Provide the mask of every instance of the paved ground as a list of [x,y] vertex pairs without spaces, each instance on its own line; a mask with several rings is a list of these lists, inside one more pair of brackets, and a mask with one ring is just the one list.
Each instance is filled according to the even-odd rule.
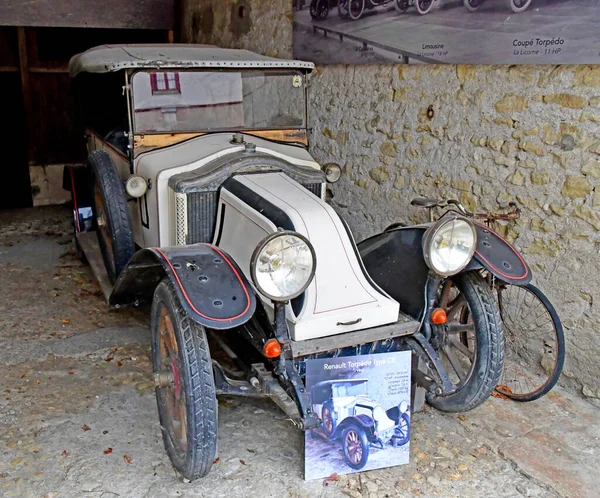
[[[321,33],[315,34],[311,30],[314,24],[345,33],[398,50],[403,50],[419,56],[447,63],[471,63],[502,64],[519,63],[572,64],[600,62],[600,40],[597,35],[600,24],[600,0],[534,0],[528,10],[515,15],[508,6],[507,0],[487,0],[476,13],[468,13],[461,0],[439,0],[438,7],[425,16],[419,15],[413,7],[403,14],[397,13],[391,1],[386,7],[378,7],[369,11],[359,20],[340,19],[334,6],[327,19],[315,23],[311,19],[307,7],[295,13],[294,56],[320,63],[341,63],[374,62],[381,56],[398,62],[398,55],[390,51],[356,52],[358,47],[352,42],[340,44],[332,34],[326,41]],[[547,40],[562,38],[565,43],[543,46],[537,45],[536,38]],[[349,47],[344,49],[336,48],[335,44]],[[533,46],[524,45],[531,40]]]
[[157,497],[209,496],[220,497],[295,497],[492,496],[497,497],[546,496],[598,497],[600,486],[600,414],[597,406],[559,389],[539,402],[522,405],[494,398],[477,410],[463,415],[448,415],[429,409],[413,416],[410,465],[362,473],[327,483],[303,480],[303,437],[272,403],[223,398],[219,402],[219,459],[206,479],[186,485],[178,479],[164,453],[153,392],[148,354],[149,335],[144,310],[108,312],[88,268],[79,264],[70,252],[69,212],[63,207],[0,213],[0,416],[0,497]]

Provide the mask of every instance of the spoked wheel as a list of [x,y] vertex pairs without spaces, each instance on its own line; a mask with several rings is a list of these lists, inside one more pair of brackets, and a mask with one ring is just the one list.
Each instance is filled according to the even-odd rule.
[[349,17],[349,4],[350,0],[339,0],[337,8],[338,14],[339,17],[344,19]]
[[399,13],[403,13],[407,11],[410,5],[410,0],[395,0],[394,4],[396,9]]
[[365,5],[365,0],[349,0],[348,10],[350,18],[354,20],[359,20],[362,15],[364,11]]
[[211,468],[216,453],[217,435],[217,405],[211,360],[204,328],[190,319],[180,304],[172,283],[165,279],[158,286],[154,295],[151,316],[153,366],[159,415],[165,448],[175,469],[185,478],[191,480],[205,476]]
[[483,2],[483,0],[463,0],[464,4],[468,11],[473,12],[474,12],[479,9]]
[[513,12],[518,13],[525,11],[530,5],[532,1],[533,0],[509,0],[509,4]]
[[332,414],[332,410],[329,405],[325,405],[322,411],[323,429],[327,436],[331,436],[335,429],[335,423]]
[[344,455],[347,465],[353,469],[357,470],[362,468],[367,464],[369,453],[369,442],[364,430],[356,425],[352,425],[344,430],[342,437],[342,442]]
[[551,390],[559,379],[565,361],[565,342],[563,328],[557,313],[552,305],[542,292],[531,284],[523,287],[507,285],[499,289],[498,297],[505,334],[505,360],[502,378],[495,390],[517,401],[532,401],[541,397]]
[[310,6],[310,14],[312,19],[319,20],[323,20],[327,18],[329,14],[329,0],[312,0]]
[[132,227],[128,209],[126,195],[123,184],[118,175],[115,165],[109,155],[103,151],[95,151],[89,154],[87,164],[91,171],[93,184],[92,192],[93,198],[92,206],[94,217],[94,222],[98,237],[99,244],[109,278],[113,284],[135,252]]
[[431,9],[433,5],[433,0],[416,0],[416,7],[419,14],[424,15],[428,13]]
[[497,302],[485,280],[477,272],[467,272],[447,279],[442,285],[439,291],[437,306],[445,310],[447,315],[447,324],[436,327],[432,338],[432,344],[440,356],[454,388],[451,394],[444,396],[428,395],[427,400],[433,406],[443,411],[460,412],[471,410],[485,401],[492,393],[502,374],[504,343],[501,320]]

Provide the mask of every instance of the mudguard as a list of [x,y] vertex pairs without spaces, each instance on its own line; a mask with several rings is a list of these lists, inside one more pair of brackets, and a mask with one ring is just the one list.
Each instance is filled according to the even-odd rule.
[[360,415],[346,417],[336,428],[330,439],[335,439],[341,436],[341,435],[346,428],[351,425],[355,425],[364,429],[368,437],[373,437],[373,433],[375,424],[374,420],[366,414],[362,414]]
[[[400,227],[373,236],[357,244],[366,271],[379,287],[400,303],[402,311],[415,318],[420,317],[424,304],[424,290],[429,270],[423,257],[422,246],[422,237],[428,225],[418,225],[407,227]],[[485,226],[474,223],[478,239],[474,257],[465,269],[467,271],[484,268],[505,282],[517,285],[526,285],[531,279],[531,271],[519,253],[502,237]]]
[[236,263],[222,250],[209,244],[194,244],[168,248],[151,248],[138,251],[118,278],[109,300],[110,305],[115,306],[137,302],[150,302],[156,286],[165,275],[172,281],[182,306],[194,321],[204,326],[214,329],[229,329],[244,324],[253,316],[256,306],[256,296]]
[[501,236],[487,227],[486,226],[475,223],[475,227],[477,232],[477,244],[474,259],[498,278],[508,283],[515,285],[525,285],[529,283],[532,277],[530,269],[522,257],[512,245]]

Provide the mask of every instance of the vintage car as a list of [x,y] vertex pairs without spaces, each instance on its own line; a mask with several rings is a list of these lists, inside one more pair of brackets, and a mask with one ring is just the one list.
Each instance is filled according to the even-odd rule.
[[[523,270],[505,242],[478,227],[454,211],[430,225],[400,228],[376,235],[357,245],[347,225],[325,200],[327,184],[338,180],[343,170],[332,162],[321,167],[308,151],[307,78],[313,63],[270,58],[242,50],[219,49],[208,45],[162,45],[98,46],[72,58],[69,68],[81,107],[89,155],[85,165],[65,168],[64,187],[71,190],[77,244],[101,283],[111,307],[150,304],[154,382],[165,446],[175,468],[188,480],[206,475],[213,463],[217,445],[217,394],[269,397],[303,430],[319,427],[323,421],[310,405],[302,376],[308,358],[413,350],[421,368],[413,370],[413,381],[427,391],[427,402],[444,411],[465,411],[487,400],[501,376],[503,353],[502,328],[497,305],[478,270],[483,268],[506,275]],[[514,270],[500,266],[508,258]]]
[[371,444],[377,444],[382,448],[388,443],[395,447],[402,446],[410,440],[410,415],[408,403],[404,401],[386,411],[380,404],[368,397],[368,379],[343,379],[323,381],[313,385],[310,394],[310,400],[313,412],[323,421],[321,427],[312,431],[316,434],[322,434],[329,440],[341,440],[345,460],[348,466],[357,471],[367,465]]

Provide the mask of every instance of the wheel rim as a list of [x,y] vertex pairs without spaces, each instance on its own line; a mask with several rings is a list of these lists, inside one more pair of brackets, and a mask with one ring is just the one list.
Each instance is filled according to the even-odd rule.
[[432,0],[418,0],[419,4],[419,5],[423,11],[427,11],[431,6],[432,2]]
[[363,12],[364,8],[364,0],[349,0],[350,3],[349,8],[349,13],[351,18],[355,20],[359,19],[361,16]]
[[323,425],[327,433],[330,434],[333,432],[333,420],[330,412],[328,408],[324,408],[323,411]]
[[533,292],[524,287],[509,285],[500,290],[499,301],[504,326],[505,342],[505,360],[501,383],[495,388],[499,392],[514,398],[528,397],[544,390],[553,381],[558,365],[558,337],[552,317],[549,311]]
[[530,0],[511,0],[516,9],[520,9],[526,6]]
[[94,201],[96,222],[98,233],[102,240],[103,245],[105,246],[109,264],[114,276],[116,272],[116,266],[115,264],[112,237],[107,215],[104,207],[104,203],[99,184],[97,181],[94,185]]
[[439,294],[437,306],[445,310],[447,315],[447,323],[436,328],[436,336],[433,341],[434,346],[440,356],[455,390],[461,389],[471,378],[474,372],[477,356],[477,339],[471,313],[467,302],[464,296],[449,278],[442,284]]
[[163,422],[174,449],[180,455],[185,455],[187,451],[187,416],[185,391],[181,377],[181,362],[173,322],[164,303],[161,308],[158,326],[159,332],[159,373],[170,377],[171,381],[168,386],[159,387],[159,392],[166,410],[167,420]]
[[357,431],[352,429],[346,433],[345,442],[346,453],[349,461],[354,465],[358,465],[361,461],[363,456],[363,447],[361,439]]
[[475,9],[479,8],[482,2],[482,0],[468,0],[469,5],[473,8]]

